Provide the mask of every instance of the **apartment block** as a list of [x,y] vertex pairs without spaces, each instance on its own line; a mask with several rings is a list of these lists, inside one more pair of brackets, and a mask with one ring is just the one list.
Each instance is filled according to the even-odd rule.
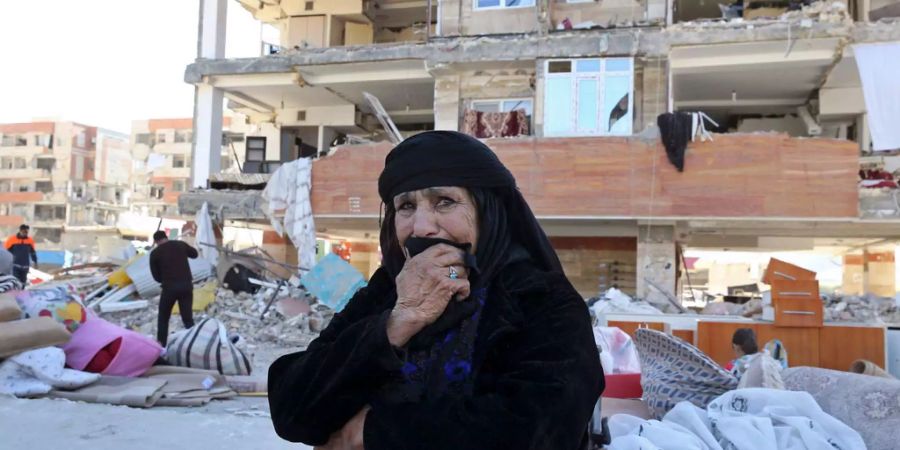
[[26,123],[0,124],[0,225],[0,232],[11,234],[22,223],[29,224],[37,241],[47,246],[54,247],[64,246],[66,232],[85,228],[114,226],[119,212],[126,210],[129,195],[128,180],[132,171],[127,135],[106,129],[66,121],[35,121]]
[[[191,182],[200,187],[214,173],[222,98],[259,130],[246,137],[255,162],[248,171],[301,157],[314,157],[311,196],[318,233],[370,246],[377,240],[379,205],[375,182],[394,139],[430,129],[459,130],[485,140],[516,175],[520,187],[559,252],[569,276],[585,296],[597,295],[601,279],[645,298],[680,295],[685,249],[787,250],[861,246],[900,238],[900,208],[891,187],[869,189],[860,172],[891,173],[900,168],[896,155],[874,140],[882,112],[868,106],[856,53],[872,46],[900,41],[900,29],[890,18],[900,16],[893,1],[744,1],[741,6],[678,0],[433,0],[249,1],[203,0],[198,60],[186,67],[185,81],[196,87],[196,133],[205,139],[195,142],[194,158],[212,161],[193,169]],[[239,6],[280,31],[280,41],[257,58],[225,59],[222,48],[226,33],[222,9]],[[692,116],[709,134],[698,133],[687,145],[683,171],[671,164],[660,136],[660,118],[679,113],[704,113]],[[609,266],[619,264],[629,269],[608,275]]]

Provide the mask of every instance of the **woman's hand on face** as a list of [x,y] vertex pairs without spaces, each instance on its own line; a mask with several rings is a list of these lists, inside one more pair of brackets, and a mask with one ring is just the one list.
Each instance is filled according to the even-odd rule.
[[[396,281],[398,299],[388,321],[388,337],[392,345],[399,347],[405,345],[408,340],[426,326],[436,321],[445,310],[447,305],[453,298],[464,299],[470,295],[470,286],[463,258],[464,254],[462,250],[445,244],[438,244],[407,260]],[[457,279],[450,278],[451,268],[457,273]]]
[[366,416],[371,407],[366,406],[345,424],[343,428],[331,435],[327,444],[323,446],[317,446],[314,450],[364,450],[363,434]]

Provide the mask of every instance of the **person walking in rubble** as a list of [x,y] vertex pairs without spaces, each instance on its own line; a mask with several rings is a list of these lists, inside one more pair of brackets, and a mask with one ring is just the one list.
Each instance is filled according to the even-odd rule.
[[185,328],[191,328],[194,324],[192,312],[193,300],[193,278],[188,260],[198,258],[198,251],[183,241],[170,241],[164,231],[156,231],[153,236],[155,247],[151,253],[149,262],[151,273],[154,279],[161,284],[162,290],[159,305],[157,333],[157,339],[164,348],[167,344],[169,321],[174,305],[178,304],[182,321]]
[[382,266],[305,351],[279,357],[269,369],[269,404],[275,430],[282,438],[328,450],[448,449],[517,449],[574,450],[588,447],[588,422],[605,383],[586,304],[563,273],[559,259],[517,187],[513,175],[484,143],[461,133],[434,130],[405,139],[388,154],[377,188],[386,209],[381,231]]
[[27,285],[27,278],[30,268],[30,262],[33,262],[35,266],[38,263],[34,240],[29,235],[30,227],[26,224],[20,225],[18,233],[9,237],[6,241],[4,246],[13,256],[13,266],[12,273],[24,286]]

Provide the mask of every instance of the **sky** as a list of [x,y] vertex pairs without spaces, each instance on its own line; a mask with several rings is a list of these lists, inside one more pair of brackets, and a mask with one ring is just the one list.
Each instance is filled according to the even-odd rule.
[[[36,118],[56,118],[129,133],[132,120],[192,117],[194,87],[183,82],[184,69],[196,58],[199,6],[199,0],[1,0],[0,5],[0,123],[28,122]],[[235,1],[228,0],[226,57],[249,57],[259,55],[260,24]]]

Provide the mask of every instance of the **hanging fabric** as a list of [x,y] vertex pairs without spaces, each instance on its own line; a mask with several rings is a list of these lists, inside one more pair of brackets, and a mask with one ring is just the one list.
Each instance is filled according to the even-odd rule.
[[688,141],[694,142],[699,135],[701,141],[713,140],[712,135],[706,130],[706,121],[717,127],[719,125],[703,112],[685,113],[681,112],[665,113],[658,116],[657,123],[660,129],[661,141],[665,148],[669,161],[677,168],[679,172],[683,172]]

